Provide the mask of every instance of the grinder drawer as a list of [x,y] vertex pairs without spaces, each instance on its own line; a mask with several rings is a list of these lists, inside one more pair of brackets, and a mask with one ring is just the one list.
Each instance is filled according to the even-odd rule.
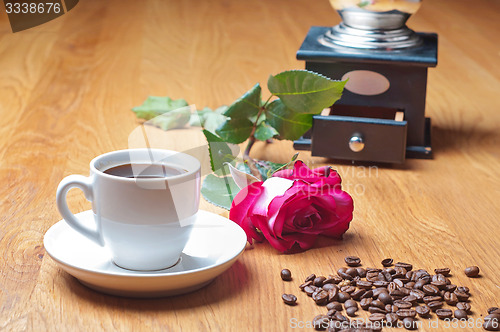
[[[404,112],[394,109],[376,109],[370,111],[365,108],[359,112],[354,109],[339,108],[336,104],[331,110],[329,115],[314,116],[311,141],[311,149],[312,155],[340,159],[363,161],[371,161],[376,160],[381,162],[396,163],[402,163],[405,159],[407,130],[407,123],[404,119]],[[366,115],[373,115],[367,118]]]

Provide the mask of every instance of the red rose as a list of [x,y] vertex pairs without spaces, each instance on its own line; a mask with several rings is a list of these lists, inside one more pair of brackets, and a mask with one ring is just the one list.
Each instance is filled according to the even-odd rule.
[[296,243],[304,250],[311,248],[319,234],[336,238],[341,237],[347,230],[352,219],[353,203],[351,196],[341,189],[341,179],[337,172],[329,167],[322,167],[311,170],[301,161],[296,161],[293,169],[279,171],[264,182],[255,182],[242,189],[233,200],[229,218],[240,225],[246,233],[250,244],[253,239],[261,241],[265,238],[274,247],[280,251],[284,252],[290,249]]

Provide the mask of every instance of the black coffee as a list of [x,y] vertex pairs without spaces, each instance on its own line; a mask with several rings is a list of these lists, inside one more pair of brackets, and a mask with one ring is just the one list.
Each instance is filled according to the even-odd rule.
[[182,174],[186,172],[184,169],[177,167],[169,165],[159,164],[145,164],[135,163],[133,164],[126,164],[113,167],[105,170],[104,173],[115,176],[123,177],[128,178],[162,178],[174,176]]

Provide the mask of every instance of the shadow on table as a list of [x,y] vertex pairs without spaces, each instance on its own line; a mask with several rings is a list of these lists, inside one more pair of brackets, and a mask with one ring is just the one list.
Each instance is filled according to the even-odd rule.
[[477,151],[480,149],[497,148],[500,143],[500,130],[488,130],[471,124],[466,127],[453,128],[433,127],[432,135],[432,145],[435,154],[446,152],[453,150],[457,151],[466,152],[473,150]]
[[170,297],[156,298],[131,298],[108,295],[93,290],[83,285],[73,277],[65,278],[67,285],[81,300],[111,307],[115,307],[121,310],[146,311],[157,311],[189,310],[197,307],[209,305],[223,300],[228,297],[233,297],[243,290],[247,283],[248,275],[246,266],[237,260],[230,268],[205,287],[196,291],[189,293]]

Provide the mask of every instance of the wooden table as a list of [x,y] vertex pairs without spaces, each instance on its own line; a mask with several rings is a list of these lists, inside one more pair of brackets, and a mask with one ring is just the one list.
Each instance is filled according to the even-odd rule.
[[[55,203],[55,190],[62,177],[71,174],[88,174],[88,162],[96,155],[113,150],[127,148],[129,135],[139,124],[130,108],[140,104],[149,95],[167,95],[188,100],[200,107],[229,104],[258,81],[265,85],[268,75],[288,69],[303,68],[304,64],[296,60],[294,55],[311,25],[334,26],[339,20],[327,1],[292,0],[256,1],[151,1],[85,0],[59,19],[22,32],[12,34],[5,12],[0,13],[0,271],[0,331],[120,330],[213,331],[275,331],[292,330],[291,320],[306,322],[324,311],[297,288],[308,273],[330,274],[343,264],[344,255],[360,256],[365,266],[380,266],[381,259],[391,257],[431,271],[438,267],[451,267],[454,283],[470,287],[474,320],[485,314],[487,307],[500,305],[500,203],[500,37],[499,2],[491,0],[427,0],[408,24],[417,31],[431,31],[439,33],[439,66],[429,71],[427,114],[433,121],[434,160],[407,160],[404,165],[372,167],[310,157],[305,151],[299,157],[313,165],[332,164],[342,174],[345,189],[355,198],[355,213],[351,227],[342,241],[321,240],[316,248],[294,255],[282,255],[264,242],[245,252],[238,262],[206,288],[186,296],[149,300],[128,299],[103,295],[87,288],[59,268],[45,252],[42,241],[45,232],[60,219]],[[270,145],[257,144],[252,151],[255,157],[285,163],[294,153],[291,142],[276,142]],[[204,144],[198,128],[166,133],[162,144],[176,148]],[[79,191],[69,193],[70,206],[75,213],[91,208]],[[299,305],[291,308],[282,304],[281,293],[297,293]],[[470,264],[481,267],[481,278],[469,279],[461,271]],[[278,273],[285,266],[292,271],[295,280],[284,284]],[[218,213],[224,212],[203,201],[201,208]],[[438,329],[427,327],[421,330],[445,330],[441,324]]]

